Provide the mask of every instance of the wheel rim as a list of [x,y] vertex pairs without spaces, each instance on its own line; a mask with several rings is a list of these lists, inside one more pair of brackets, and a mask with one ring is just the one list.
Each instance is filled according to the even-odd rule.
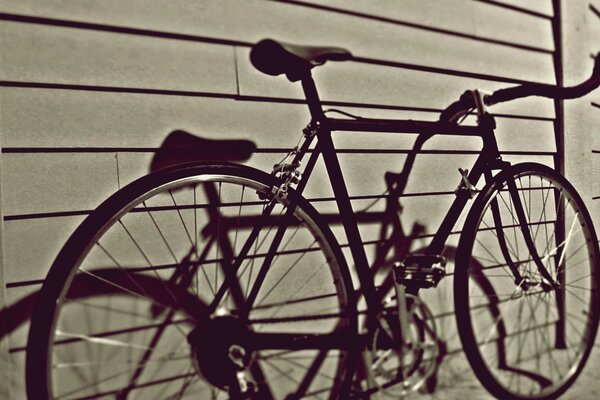
[[[469,262],[466,292],[456,296],[465,296],[468,312],[460,327],[462,336],[467,337],[475,350],[467,351],[476,373],[484,385],[497,396],[510,396],[520,398],[539,398],[554,397],[566,390],[580,372],[593,344],[598,322],[598,313],[594,306],[598,298],[597,254],[587,212],[581,208],[579,199],[573,197],[563,183],[550,174],[529,171],[514,175],[517,188],[528,221],[528,225],[535,247],[552,278],[561,283],[561,289],[554,291],[543,277],[533,260],[519,227],[515,204],[508,191],[506,182],[496,185],[484,206],[473,235],[471,257]],[[517,283],[504,255],[493,213],[495,203],[503,224],[502,232],[506,242],[505,251],[524,279]]]
[[[85,249],[58,299],[48,349],[48,378],[54,398],[95,398],[103,394],[144,398],[178,397],[228,398],[233,385],[211,385],[216,382],[198,372],[198,355],[192,353],[188,335],[205,315],[225,277],[222,268],[243,245],[261,212],[269,202],[269,186],[247,178],[212,174],[184,178],[149,191],[127,203],[117,215],[101,227]],[[333,250],[314,220],[302,208],[296,208],[294,221],[285,233],[281,245],[246,321],[251,331],[258,333],[326,333],[346,329],[353,324],[344,279]],[[346,373],[347,351],[262,349],[253,352],[243,373],[244,379],[263,396],[279,398],[299,392],[309,396],[325,398],[338,391]],[[238,273],[239,290],[245,297],[251,291],[265,254],[276,230],[273,223],[263,229]],[[233,293],[228,290],[211,317],[240,313]],[[272,214],[277,218],[283,213],[284,206],[277,204]],[[184,268],[195,269],[194,273],[181,273]]]

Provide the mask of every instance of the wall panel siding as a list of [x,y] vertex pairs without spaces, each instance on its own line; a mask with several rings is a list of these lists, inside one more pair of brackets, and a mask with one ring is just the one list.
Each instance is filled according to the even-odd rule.
[[[12,267],[6,269],[8,290],[10,292],[12,284],[16,282],[36,280],[44,278],[54,258],[64,243],[83,218],[79,216],[73,217],[49,218],[39,218],[20,221],[6,221],[4,226],[5,234],[6,251],[4,255],[5,262]],[[27,236],[30,240],[24,240]]]
[[[521,13],[516,13],[512,10],[499,7],[491,3],[477,2],[466,5],[462,0],[440,0],[428,1],[426,5],[418,0],[403,1],[403,8],[381,0],[367,3],[356,0],[344,2],[343,6],[334,0],[313,0],[309,1],[288,1],[288,3],[304,6],[322,7],[325,11],[353,14],[375,19],[381,22],[392,24],[409,25],[415,28],[425,30],[436,30],[445,34],[466,37],[470,35],[476,40],[487,40],[506,45],[517,45],[530,46],[537,49],[552,49],[551,28],[547,18]],[[515,27],[526,27],[526,29],[516,29],[504,32],[502,36],[497,35],[498,27],[508,23]]]
[[[249,45],[268,36],[293,43],[342,46],[350,49],[356,58],[344,63],[331,62],[313,72],[326,108],[341,109],[360,116],[435,120],[440,111],[467,89],[492,90],[524,82],[556,83],[551,1],[481,0],[451,0],[388,2],[313,0],[292,1],[180,0],[149,3],[143,0],[119,1],[1,0],[0,29],[3,44],[0,72],[0,129],[2,133],[2,190],[4,283],[9,304],[15,304],[37,290],[59,249],[82,219],[109,194],[146,173],[153,154],[168,133],[179,128],[210,139],[251,139],[259,147],[248,164],[269,170],[294,145],[309,118],[300,84],[260,74],[249,62]],[[459,182],[458,168],[469,168],[481,143],[478,139],[441,137],[430,140],[418,157],[402,201],[405,231],[422,224],[424,237],[415,241],[413,248],[423,247],[441,220]],[[416,136],[412,135],[339,133],[334,135],[356,210],[364,210],[385,193],[384,172],[399,172]],[[554,130],[555,109],[553,101],[531,98],[496,107],[499,147],[509,161],[535,160],[552,166],[559,149]],[[460,354],[460,344],[453,332],[451,277],[435,292],[427,293],[454,352]],[[306,193],[321,212],[335,214],[324,166],[320,162]],[[27,322],[7,340],[16,370],[22,372]],[[380,237],[377,224],[370,222],[360,227],[370,257]],[[600,173],[600,140],[593,145],[594,177]],[[16,373],[13,384],[18,395],[23,395],[22,373]],[[465,216],[461,216],[449,243],[455,245]],[[594,207],[600,211],[600,186],[594,184]],[[332,226],[342,244],[348,243],[338,223]],[[600,114],[600,97],[586,110]],[[369,212],[382,211],[381,200]]]
[[[291,142],[296,139],[309,119],[306,105],[255,101],[238,101],[201,97],[170,96],[39,89],[3,88],[1,116],[6,127],[3,133],[3,138],[7,151],[26,151],[22,148],[76,148],[83,151],[87,148],[137,148],[141,147],[156,148],[172,129],[184,129],[204,137],[213,138],[223,137],[242,138],[250,133],[259,146],[289,147]],[[544,116],[531,118],[514,118],[507,115],[497,118],[499,140],[509,137],[500,147],[509,150],[517,150],[528,143],[521,141],[539,134],[552,135],[552,109],[548,102],[523,100],[512,111],[525,114],[537,107]],[[381,108],[365,108],[365,104],[360,103],[347,110],[358,115],[387,118],[419,118],[433,120],[437,118],[438,113],[429,111],[394,110],[395,106],[389,105],[392,110]],[[384,134],[374,135],[358,134],[341,136],[357,142],[357,146],[386,147],[380,138],[392,138],[407,148],[415,137]],[[465,139],[446,137],[432,138],[431,143],[442,142],[455,148],[466,145]],[[325,106],[329,108],[338,108],[355,104],[349,103],[341,106],[336,104]],[[437,101],[431,93],[422,97]],[[405,93],[402,100],[412,101]],[[474,147],[479,143],[469,139]],[[553,145],[545,140],[543,146]],[[436,110],[430,106],[424,110]],[[40,116],[40,110],[44,110],[44,115]]]
[[[354,17],[386,24],[410,27],[417,30],[442,32],[448,35],[465,37],[472,36],[474,40],[488,40],[506,44],[516,44],[547,50],[554,49],[548,15],[531,15],[500,7],[491,3],[477,2],[466,4],[461,0],[432,0],[424,4],[418,0],[404,0],[401,8],[384,0],[377,0],[366,3],[359,0],[340,2],[330,0],[298,1],[281,1],[282,5],[264,4],[264,0],[249,0],[242,9],[236,0],[225,0],[213,3],[184,0],[161,2],[160,7],[150,7],[142,0],[129,1],[125,4],[116,0],[102,1],[81,1],[71,5],[60,1],[46,1],[42,4],[31,0],[10,4],[11,12],[19,14],[113,25],[121,25],[160,31],[175,31],[186,34],[217,35],[224,38],[233,39],[245,35],[259,35],[265,32],[255,29],[267,21],[277,22],[273,10],[290,9],[295,13],[300,8],[316,10],[311,16],[324,19],[334,14],[345,16],[347,21],[358,21]],[[500,37],[496,32],[508,23],[516,28],[506,32]],[[544,7],[551,3],[543,1],[538,3]],[[240,26],[239,30],[228,29],[233,25]],[[181,9],[186,9],[189,13],[182,13]],[[250,38],[254,41],[260,37]]]
[[3,172],[3,182],[6,192],[4,199],[4,211],[7,215],[72,211],[75,204],[77,210],[95,208],[98,204],[98,200],[117,190],[115,154],[64,154],[60,155],[39,153],[24,157],[20,154],[6,154],[4,159],[6,167]]
[[[151,38],[64,28],[3,21],[1,30],[4,40],[3,56],[11,62],[2,71],[4,80],[91,85],[127,86],[147,88],[160,88],[167,87],[174,90],[191,90],[222,93],[235,93],[235,68],[232,51],[229,47],[167,40],[156,40]],[[201,79],[209,75],[212,79]]]
[[[221,137],[242,138],[252,133],[253,140],[263,142],[270,139],[270,146],[289,146],[290,139],[295,140],[295,133],[300,131],[307,121],[306,106],[281,103],[266,104],[258,101],[234,101],[230,98],[223,99],[206,97],[153,95],[62,90],[5,88],[2,101],[3,107],[2,115],[7,127],[4,135],[7,146],[14,148],[30,147],[37,148],[51,147],[92,148],[112,147],[131,148],[145,147],[157,148],[168,133],[175,129],[184,129],[206,138],[217,138]],[[41,109],[46,110],[43,117],[38,116]]]

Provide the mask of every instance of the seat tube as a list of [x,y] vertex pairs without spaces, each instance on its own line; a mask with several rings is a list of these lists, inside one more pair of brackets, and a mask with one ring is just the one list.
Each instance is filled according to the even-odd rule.
[[[376,317],[379,311],[379,302],[373,281],[372,271],[371,271],[358,227],[357,220],[351,205],[347,188],[343,177],[341,167],[334,146],[331,135],[331,130],[328,125],[314,81],[310,75],[301,81],[312,118],[312,123],[317,123],[316,129],[319,146],[327,170],[346,236],[348,240],[363,294],[367,303],[370,317]],[[368,324],[375,323],[375,318],[367,318]]]
[[307,102],[313,121],[317,121],[322,122],[325,117],[320,99],[317,90],[316,86],[312,77],[309,72],[309,75],[302,80],[302,85],[305,95]]

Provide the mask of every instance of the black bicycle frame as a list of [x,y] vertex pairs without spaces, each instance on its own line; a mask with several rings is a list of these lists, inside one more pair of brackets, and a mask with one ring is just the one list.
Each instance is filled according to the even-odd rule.
[[[492,115],[487,114],[481,115],[477,126],[462,126],[452,123],[425,121],[385,119],[344,119],[330,118],[325,115],[312,77],[307,77],[302,83],[312,118],[311,124],[315,129],[318,144],[311,156],[308,165],[314,165],[318,157],[322,155],[330,180],[336,202],[354,261],[362,292],[367,303],[367,324],[374,323],[380,311],[381,304],[379,300],[357,223],[357,219],[352,207],[347,188],[332,139],[332,133],[336,131],[363,132],[385,132],[405,134],[417,134],[467,136],[480,136],[483,141],[483,148],[467,177],[468,181],[475,186],[483,174],[488,180],[492,177],[491,170],[504,168],[510,164],[501,160],[494,132],[495,122]],[[456,192],[456,197],[444,219],[431,241],[426,251],[427,254],[441,254],[447,240],[461,213],[472,196],[468,188],[461,185]],[[297,189],[300,195],[310,175],[312,171],[304,171],[302,183]]]
[[[304,169],[302,178],[295,189],[297,200],[303,192],[319,157],[323,157],[346,236],[360,284],[360,290],[367,304],[366,332],[374,332],[382,306],[374,281],[357,223],[357,217],[353,210],[345,181],[332,139],[332,133],[336,131],[365,132],[385,132],[407,134],[473,136],[482,137],[483,147],[469,174],[463,177],[456,191],[456,197],[425,252],[429,255],[441,255],[448,237],[473,193],[470,186],[475,186],[483,175],[489,183],[493,176],[492,171],[507,168],[511,164],[501,160],[494,132],[495,124],[494,117],[486,113],[480,115],[476,126],[461,126],[451,123],[427,121],[381,119],[342,119],[330,118],[325,115],[312,77],[307,77],[302,82],[312,119],[305,132],[306,139],[296,153],[292,164],[298,165],[316,136],[317,143]],[[357,344],[354,339],[344,341],[344,332],[336,332],[328,335],[282,334],[266,337],[265,342],[283,348],[314,348],[319,349],[346,348],[367,345],[362,336]],[[248,315],[250,310],[285,232],[291,221],[297,202],[292,200],[279,224],[273,240],[257,276],[255,283],[241,311],[241,315]],[[226,274],[225,283],[219,290],[209,308],[210,313],[214,312],[229,286],[235,286],[236,272],[260,230],[265,225],[275,203],[271,202],[265,209],[262,216],[254,226],[250,235],[236,260]],[[517,190],[513,185],[509,184],[509,190],[517,208],[521,208],[521,212],[517,211],[520,227],[529,248],[533,247]],[[498,235],[501,248],[518,284],[520,277],[509,255],[500,229]],[[537,265],[541,263],[535,249],[530,249]],[[410,289],[406,292],[417,295],[418,288]],[[499,214],[495,219],[498,226],[502,226]],[[492,203],[492,212],[499,205]],[[542,265],[540,272],[547,272]]]

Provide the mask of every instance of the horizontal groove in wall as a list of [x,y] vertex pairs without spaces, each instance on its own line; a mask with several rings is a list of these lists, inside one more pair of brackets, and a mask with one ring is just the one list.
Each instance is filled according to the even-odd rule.
[[[264,96],[253,96],[233,94],[175,90],[123,87],[88,85],[66,84],[39,82],[7,81],[0,81],[0,87],[27,89],[59,90],[74,91],[106,92],[111,93],[157,95],[208,98],[216,98],[250,102],[280,103],[289,104],[306,104],[305,100],[299,99]],[[321,105],[326,106],[372,109],[385,110],[410,111],[420,112],[439,113],[443,109],[382,104],[334,101],[323,101]],[[522,115],[502,114],[492,114],[496,117],[514,119],[532,120],[541,121],[554,121],[554,118],[548,117]]]
[[234,99],[239,96],[235,94],[190,91],[144,88],[126,87],[91,85],[69,84],[41,82],[9,81],[0,81],[0,87],[39,89],[64,90],[100,92],[139,94],[166,95],[189,97],[222,98],[229,99]]
[[354,57],[350,60],[352,61],[365,64],[398,68],[453,76],[463,77],[484,80],[498,82],[515,84],[536,83],[531,81],[486,74],[464,71],[421,65],[405,63],[393,61],[361,57]]
[[[5,215],[3,219],[8,222],[11,221],[51,218],[82,216],[87,216],[94,210],[77,210],[75,211],[66,211],[41,213],[19,214]],[[407,193],[397,196],[400,198],[438,196],[455,194],[453,192],[441,192],[436,192]],[[350,196],[349,199],[355,201],[385,199],[387,194],[373,194],[371,195],[366,195]],[[306,200],[312,203],[335,202],[335,197],[321,197],[319,198],[311,198]]]
[[600,18],[600,10],[598,10],[591,2],[589,5],[589,9],[599,18]]
[[90,214],[93,210],[79,210],[77,211],[68,211],[56,212],[38,213],[24,214],[4,215],[3,220],[6,222],[10,221],[25,220],[35,219],[54,218],[65,217],[82,216],[86,216]]
[[[251,47],[253,43],[229,40],[217,38],[179,34],[157,31],[81,22],[29,16],[3,13],[0,13],[0,20],[15,22],[21,22],[64,27],[95,30],[110,32],[131,34],[163,38],[172,39],[178,39],[213,44],[246,47]],[[523,80],[486,74],[477,73],[444,68],[426,66],[414,64],[362,57],[354,57],[348,61],[370,64],[421,71],[454,76],[474,78],[483,80],[519,84],[532,82]]]
[[[52,148],[44,147],[6,147],[1,149],[1,153],[12,154],[34,154],[41,153],[45,154],[98,153],[155,153],[160,150],[157,148],[137,148],[103,147],[72,148],[62,147]],[[336,153],[341,154],[409,154],[413,150],[407,149],[375,149],[371,148],[351,149],[341,149],[336,149]],[[419,150],[415,154],[432,155],[476,155],[481,153],[477,150]],[[501,151],[500,153],[504,155],[550,156],[556,155],[556,152],[541,151]],[[259,148],[253,154],[283,154],[289,152],[292,148]],[[314,149],[310,149],[306,151],[311,154]],[[361,134],[369,134],[369,132],[358,132]],[[187,150],[182,150],[187,153]],[[170,151],[174,153],[177,151]]]
[[552,19],[552,16],[546,14],[531,10],[494,0],[471,0],[483,3],[493,5],[498,7],[507,9],[528,15],[549,20]]
[[553,54],[553,51],[544,48],[532,46],[496,39],[478,36],[456,31],[438,28],[435,27],[387,17],[370,14],[334,7],[320,4],[310,3],[298,0],[283,0],[282,3],[325,11],[365,19],[422,30],[429,32],[437,33],[476,41],[510,47],[535,52],[549,54]]
[[42,285],[44,281],[43,279],[38,279],[34,280],[22,281],[18,281],[10,282],[6,283],[5,288],[8,289],[24,287],[31,286]]
[[11,347],[7,350],[9,350],[9,354],[13,354],[21,352],[25,352],[27,348],[23,346],[19,346],[21,347]]

